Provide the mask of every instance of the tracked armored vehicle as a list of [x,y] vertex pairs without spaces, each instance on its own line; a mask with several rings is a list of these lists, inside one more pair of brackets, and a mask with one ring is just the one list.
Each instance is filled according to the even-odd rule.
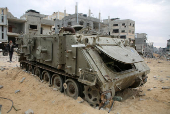
[[91,106],[102,106],[108,104],[114,96],[116,92],[129,87],[138,87],[147,82],[147,75],[150,71],[149,67],[145,64],[143,58],[136,52],[134,48],[130,47],[128,40],[113,38],[109,36],[89,35],[75,33],[75,30],[72,28],[67,28],[65,27],[60,30],[59,34],[49,35],[21,35],[17,39],[16,43],[17,43],[19,48],[18,53],[20,57],[19,61],[22,68],[26,67],[26,70],[31,72],[37,76],[42,80],[47,82],[62,92],[64,91],[67,95],[76,99],[79,96],[83,97]]

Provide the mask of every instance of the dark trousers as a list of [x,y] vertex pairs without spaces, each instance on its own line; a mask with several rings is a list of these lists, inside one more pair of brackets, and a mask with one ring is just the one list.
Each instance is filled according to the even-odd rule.
[[13,52],[10,52],[9,50],[9,56],[11,62],[12,60]]

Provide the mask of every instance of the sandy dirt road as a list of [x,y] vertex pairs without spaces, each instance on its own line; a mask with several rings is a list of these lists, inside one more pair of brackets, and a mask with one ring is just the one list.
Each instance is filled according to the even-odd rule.
[[[3,85],[3,88],[0,89],[0,97],[4,97],[13,100],[15,108],[21,110],[15,111],[13,107],[9,114],[22,114],[29,109],[32,109],[34,112],[34,114],[107,114],[108,109],[104,110],[99,110],[89,106],[87,102],[79,103],[82,99],[80,97],[76,100],[66,96],[58,91],[53,90],[53,87],[49,87],[48,84],[42,83],[39,79],[32,75],[27,73],[18,67],[20,65],[17,61],[17,56],[14,56],[12,63],[7,62],[9,57],[3,57],[0,52],[0,85]],[[163,86],[170,86],[170,77],[166,77],[170,75],[170,62],[162,60],[146,59],[145,60],[150,68],[152,72],[147,76],[149,76],[148,81],[144,86],[140,87],[140,90],[143,90],[141,94],[145,94],[145,96],[133,96],[128,97],[125,101],[121,102],[116,101],[113,108],[110,113],[113,114],[170,114],[170,89],[162,89]],[[0,103],[2,106],[2,114],[6,114],[6,113],[11,107],[11,102],[4,99],[0,99]],[[21,81],[24,76],[25,78],[22,84]],[[16,90],[20,90],[21,92],[15,93]],[[148,91],[149,88],[152,91]]]

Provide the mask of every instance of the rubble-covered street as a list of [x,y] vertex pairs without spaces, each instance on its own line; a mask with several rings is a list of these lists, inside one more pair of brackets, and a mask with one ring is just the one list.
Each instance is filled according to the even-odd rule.
[[[34,112],[34,114],[67,114],[65,113],[72,114],[107,114],[109,109],[108,108],[100,110],[94,108],[88,105],[88,103],[79,98],[76,100],[73,99],[64,95],[64,93],[61,93],[52,87],[49,87],[47,83],[42,82],[36,77],[30,74],[19,68],[19,64],[17,61],[18,57],[16,56],[13,57],[14,62],[8,62],[8,56],[4,57],[0,52],[0,97],[8,98],[13,101],[13,105],[12,110],[8,114],[23,114],[27,112]],[[136,89],[141,92],[138,95],[132,94],[125,100],[121,102],[116,101],[110,113],[113,114],[169,114],[170,112],[170,61],[150,59],[145,59],[146,64],[147,63],[151,70],[150,74],[148,76],[148,82],[143,86]],[[2,105],[1,112],[2,114],[6,114],[10,109],[12,105],[11,101],[4,99],[0,98],[0,105]]]

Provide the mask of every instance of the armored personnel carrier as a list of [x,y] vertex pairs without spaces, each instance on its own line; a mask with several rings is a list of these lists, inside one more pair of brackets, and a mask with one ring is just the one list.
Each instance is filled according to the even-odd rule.
[[74,28],[62,27],[59,34],[49,35],[21,35],[17,39],[16,43],[17,43],[19,48],[18,53],[20,57],[19,59],[20,65],[23,69],[25,67],[27,71],[29,71],[56,88],[61,92],[65,91],[67,95],[75,99],[79,96],[84,98],[92,106],[102,106],[108,104],[114,96],[116,92],[129,87],[137,87],[143,85],[147,80],[147,75],[150,71],[149,67],[145,63],[143,59],[136,51],[135,49],[129,46],[128,40],[113,38],[109,36],[90,35],[80,34],[75,32]]

